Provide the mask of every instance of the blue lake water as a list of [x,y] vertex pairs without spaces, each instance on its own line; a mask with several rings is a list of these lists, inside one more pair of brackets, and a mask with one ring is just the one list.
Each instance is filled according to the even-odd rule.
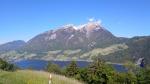
[[[19,67],[19,68],[23,69],[27,69],[31,68],[37,70],[44,70],[46,67],[48,63],[48,61],[42,60],[24,60],[20,61],[13,63]],[[58,65],[62,68],[68,66],[66,65],[70,64],[71,61],[50,61],[53,63]],[[121,72],[126,72],[127,71],[125,67],[121,65],[113,64],[112,66],[116,71]],[[85,67],[89,65],[90,63],[91,62],[83,61],[77,61],[77,65],[80,67]]]

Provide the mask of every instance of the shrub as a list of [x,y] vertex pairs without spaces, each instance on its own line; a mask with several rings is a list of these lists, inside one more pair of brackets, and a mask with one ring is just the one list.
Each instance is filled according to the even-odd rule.
[[61,70],[59,66],[56,64],[52,64],[54,63],[49,62],[46,68],[47,71],[52,73],[61,74]]
[[5,61],[0,58],[0,68],[1,70],[10,71],[14,71],[18,68],[16,66]]
[[138,84],[149,84],[150,82],[150,68],[143,68],[145,69],[140,69],[139,73],[137,73],[137,80]]

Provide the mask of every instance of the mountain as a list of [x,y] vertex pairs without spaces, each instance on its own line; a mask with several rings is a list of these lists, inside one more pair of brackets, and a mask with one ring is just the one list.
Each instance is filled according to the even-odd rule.
[[71,25],[67,25],[63,26],[56,30],[52,30],[48,31],[36,36],[27,42],[27,45],[25,46],[25,50],[31,51],[35,51],[37,52],[42,51],[59,50],[76,49],[80,49],[87,50],[92,49],[98,47],[106,47],[113,44],[118,43],[122,40],[116,37],[111,33],[103,27],[102,26],[102,25],[97,22],[90,22],[88,23],[83,25],[77,26]]
[[127,44],[129,47],[129,52],[134,60],[137,60],[137,58],[143,58],[144,57],[147,63],[148,62],[150,65],[150,36],[140,36],[142,37],[136,36],[138,37],[131,38],[127,43]]
[[0,52],[5,52],[18,49],[19,48],[25,45],[26,43],[24,41],[20,40],[18,40],[10,42],[0,45]]
[[73,25],[72,24],[59,27],[54,30],[50,30],[42,33],[29,40],[28,42],[18,41],[11,42],[1,45],[0,46],[0,58],[2,58],[11,61],[15,61],[27,59],[57,60],[83,60],[90,61],[94,59],[99,58],[103,59],[108,62],[123,63],[127,61],[131,61],[135,62],[140,58],[144,58],[146,59],[148,64],[150,64],[150,56],[149,58],[150,52],[150,36],[138,36],[131,38],[119,37],[115,36],[101,25],[99,22],[95,21],[93,22],[89,22],[86,24],[81,25],[77,26]]

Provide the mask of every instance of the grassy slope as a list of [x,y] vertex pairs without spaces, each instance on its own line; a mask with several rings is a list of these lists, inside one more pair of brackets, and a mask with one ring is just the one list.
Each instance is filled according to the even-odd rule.
[[[84,52],[80,49],[72,50],[62,50],[48,51],[46,54],[44,51],[44,53],[39,55],[39,54],[33,53],[29,53],[25,52],[23,53],[19,53],[16,51],[11,51],[1,54],[0,55],[1,58],[4,58],[11,61],[12,60],[17,60],[26,58],[31,59],[29,58],[33,59],[39,57],[39,59],[48,60],[52,60],[50,59],[57,60],[68,60],[72,59],[74,60],[78,59],[79,61],[79,59],[86,60],[91,60],[92,58],[93,57],[98,56],[100,54],[104,56],[115,53],[119,51],[121,51],[129,48],[128,47],[126,44],[116,44],[103,48],[95,48],[92,50],[88,52]],[[39,56],[37,56],[38,54]]]
[[[11,72],[0,71],[0,84],[48,84],[48,77],[49,73],[41,71],[37,71],[25,70],[19,70],[21,71]],[[68,78],[67,78],[63,76],[52,74],[52,84],[83,84],[81,83],[80,83],[76,80]]]

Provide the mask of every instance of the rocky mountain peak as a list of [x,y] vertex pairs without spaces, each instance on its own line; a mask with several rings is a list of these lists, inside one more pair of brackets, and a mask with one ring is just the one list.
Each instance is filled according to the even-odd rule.
[[91,31],[97,29],[102,29],[102,27],[100,23],[96,21],[97,22],[88,22],[85,27],[86,27],[87,31]]
[[50,50],[67,49],[88,49],[89,47],[89,45],[95,45],[91,47],[93,48],[96,47],[101,47],[106,44],[110,44],[114,42],[116,38],[115,36],[105,29],[102,26],[99,21],[89,21],[88,23],[81,25],[76,26],[72,24],[65,25],[55,29],[56,30],[51,30],[47,32],[45,32],[36,36],[29,41],[28,42],[27,48],[30,49],[35,48],[32,50],[42,50],[40,49],[46,50]]
[[95,29],[103,29],[102,25],[101,25],[100,21],[89,21],[88,23],[80,25],[77,25],[77,26],[73,24],[68,24],[61,27],[61,28],[66,29],[70,29],[81,30],[86,29],[87,31],[91,31]]

